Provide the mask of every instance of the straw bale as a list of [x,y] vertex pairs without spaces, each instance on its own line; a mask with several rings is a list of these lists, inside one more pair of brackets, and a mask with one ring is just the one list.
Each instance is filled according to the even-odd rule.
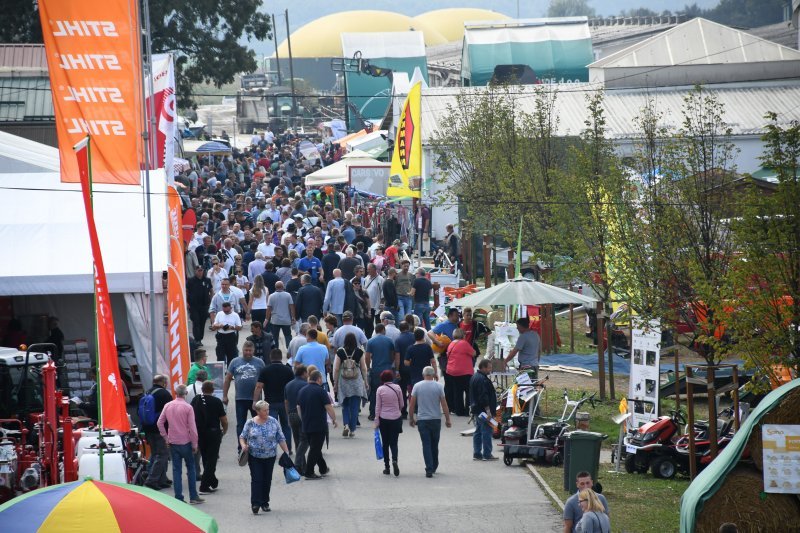
[[754,429],[748,440],[748,447],[754,464],[759,470],[763,470],[763,454],[761,438],[763,424],[800,424],[800,387],[792,391],[784,397],[782,401],[764,416]]
[[752,466],[739,466],[729,473],[720,489],[706,502],[698,515],[695,531],[699,533],[717,533],[721,524],[728,522],[736,524],[740,533],[773,532],[800,533],[800,502],[795,495],[783,494],[766,494],[766,498],[762,500],[763,483],[762,474]]

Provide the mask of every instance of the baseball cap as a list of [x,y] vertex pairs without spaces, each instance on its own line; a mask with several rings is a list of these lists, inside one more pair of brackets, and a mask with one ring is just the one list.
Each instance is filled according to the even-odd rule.
[[353,313],[350,311],[345,311],[342,315],[343,320],[345,318],[353,319]]
[[387,320],[394,321],[394,314],[389,311],[382,311],[380,315],[380,319],[383,320]]

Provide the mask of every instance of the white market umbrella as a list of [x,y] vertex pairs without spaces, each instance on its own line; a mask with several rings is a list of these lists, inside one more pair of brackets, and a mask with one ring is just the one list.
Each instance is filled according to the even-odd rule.
[[599,301],[594,298],[586,296],[548,284],[524,278],[517,278],[452,301],[449,305],[460,307],[471,307],[475,308],[493,306],[534,305],[559,304],[574,304],[590,306]]
[[354,167],[373,167],[390,166],[390,164],[376,160],[363,151],[356,150],[342,156],[342,160],[322,168],[310,174],[305,177],[305,183],[307,187],[316,187],[326,185],[341,184],[348,183],[349,179],[349,168]]

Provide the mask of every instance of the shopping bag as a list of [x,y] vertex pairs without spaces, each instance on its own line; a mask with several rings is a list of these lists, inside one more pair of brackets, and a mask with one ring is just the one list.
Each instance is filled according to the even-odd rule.
[[298,471],[293,467],[289,468],[284,468],[284,474],[285,480],[287,484],[290,484],[300,480],[300,475]]
[[374,438],[376,458],[377,460],[381,460],[384,458],[380,433],[379,429],[376,428],[374,431]]

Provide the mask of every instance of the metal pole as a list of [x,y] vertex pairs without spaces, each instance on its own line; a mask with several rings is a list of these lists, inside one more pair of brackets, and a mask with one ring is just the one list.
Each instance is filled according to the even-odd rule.
[[[150,138],[149,131],[156,131],[155,109],[153,99],[152,52],[149,13],[149,0],[142,0],[143,10],[142,17],[144,21],[145,52],[146,62],[142,62],[146,72],[142,90],[145,96],[145,105],[147,105],[145,82],[151,96],[149,108],[150,121],[145,120],[145,129],[143,137],[147,146],[145,153],[145,184],[148,248],[149,287],[148,291],[150,312],[150,331],[151,365],[152,369],[151,378],[155,376],[157,372],[156,326],[155,295],[153,276],[154,272],[151,197],[150,174]],[[145,118],[147,118],[147,111],[145,111]]]
[[570,303],[569,308],[569,320],[570,342],[570,353],[573,354],[575,353],[574,334],[574,305]]
[[292,116],[296,117],[297,113],[296,100],[295,87],[295,83],[293,71],[293,62],[292,53],[289,21],[288,14],[288,8],[285,11],[285,18],[287,34],[287,39],[289,60],[290,76],[292,100]]
[[[608,368],[609,390],[610,399],[615,400],[615,387],[614,380],[613,357],[613,345],[612,341],[613,335],[613,322],[610,318],[606,320],[606,330],[608,353]],[[613,311],[613,307],[609,304],[609,311]],[[609,312],[609,318],[613,313]]]
[[605,370],[603,343],[604,321],[603,315],[604,309],[602,302],[598,302],[596,306],[596,321],[597,343],[597,347],[599,379],[599,391],[601,400],[606,400]]
[[484,288],[487,289],[491,287],[491,274],[490,270],[491,268],[490,245],[490,238],[488,234],[483,234],[483,261],[484,283]]
[[273,37],[275,49],[275,53],[277,76],[278,86],[282,85],[282,81],[280,67],[280,62],[278,50],[277,35],[277,31],[274,14],[271,15],[272,21],[273,33]]

